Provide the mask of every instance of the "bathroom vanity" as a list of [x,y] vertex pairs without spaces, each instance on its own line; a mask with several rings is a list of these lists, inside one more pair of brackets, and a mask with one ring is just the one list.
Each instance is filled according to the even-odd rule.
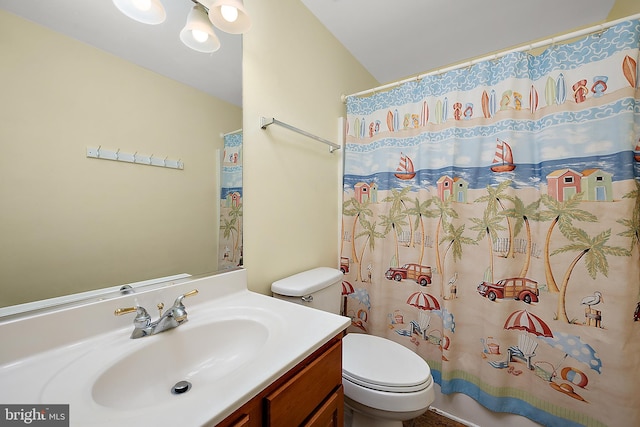
[[[157,425],[206,426],[229,426],[342,425],[341,336],[350,322],[348,318],[304,307],[246,290],[246,270],[240,269],[217,275],[185,279],[149,290],[0,320],[0,341],[4,343],[0,352],[0,403],[5,404],[34,405],[69,404],[71,426]],[[134,313],[114,316],[115,309],[144,306],[153,319],[160,317],[155,307],[160,303],[170,305],[178,296],[188,294],[196,288],[199,292],[184,302],[189,320],[176,327],[151,335],[132,339]]]
[[341,336],[336,336],[331,340],[252,399],[219,424],[218,427],[297,426],[325,426],[339,427],[343,426],[343,393],[341,373],[341,359],[342,355]]

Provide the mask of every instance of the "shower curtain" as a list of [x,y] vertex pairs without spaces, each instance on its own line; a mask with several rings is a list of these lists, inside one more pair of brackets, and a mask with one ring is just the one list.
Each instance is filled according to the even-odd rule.
[[465,393],[492,411],[520,414],[546,426],[640,426],[640,265],[639,258],[640,214],[639,183],[640,91],[638,87],[639,21],[628,21],[568,44],[553,46],[537,56],[520,52],[408,83],[369,97],[348,97],[341,252],[344,311],[352,320],[351,332],[369,333],[389,338],[415,351],[428,362],[443,393]]
[[242,156],[243,136],[242,132],[224,135],[224,150],[222,154],[220,206],[220,229],[218,270],[237,267],[242,264],[242,193],[243,189],[242,176],[243,163]]

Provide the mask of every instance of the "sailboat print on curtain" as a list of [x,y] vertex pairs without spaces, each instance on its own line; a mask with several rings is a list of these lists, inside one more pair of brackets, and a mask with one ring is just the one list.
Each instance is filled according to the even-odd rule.
[[401,153],[400,162],[395,174],[394,175],[398,178],[402,180],[409,180],[414,178],[416,174],[414,168],[412,160],[407,156]]
[[496,151],[495,152],[491,168],[492,172],[509,172],[514,170],[516,166],[513,162],[513,154],[510,145],[503,140],[497,139]]

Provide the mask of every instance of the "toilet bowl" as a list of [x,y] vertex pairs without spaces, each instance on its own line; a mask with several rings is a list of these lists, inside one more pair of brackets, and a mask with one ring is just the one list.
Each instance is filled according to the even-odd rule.
[[[342,379],[345,399],[345,427],[402,427],[402,421],[416,418],[425,412],[433,401],[435,396],[432,376],[428,365],[421,357],[400,344],[385,338],[359,333],[349,333],[342,339],[343,359]],[[274,297],[330,312],[339,313],[343,275],[340,270],[324,267],[320,267],[273,282],[271,289]]]
[[426,411],[434,399],[434,386],[429,366],[422,358],[405,347],[390,340],[372,335],[350,333],[343,338],[343,371],[342,376],[345,395],[345,404],[352,412],[351,427],[372,426],[402,426],[402,421],[416,418]]

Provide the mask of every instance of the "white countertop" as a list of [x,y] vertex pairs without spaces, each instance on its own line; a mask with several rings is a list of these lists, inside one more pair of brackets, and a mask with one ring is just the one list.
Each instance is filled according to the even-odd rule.
[[[149,426],[170,425],[190,426],[215,425],[348,326],[349,318],[319,311],[246,290],[246,271],[242,269],[213,276],[205,277],[150,291],[5,321],[0,321],[0,384],[0,401],[4,404],[70,404],[70,426],[102,426],[125,425]],[[121,408],[108,407],[95,402],[92,390],[96,380],[113,364],[137,350],[151,361],[158,340],[188,336],[190,329],[202,327],[213,319],[225,321],[231,330],[235,321],[261,321],[268,330],[268,337],[260,346],[255,356],[246,361],[237,363],[228,374],[216,376],[215,380],[197,384],[186,394],[167,397],[163,395],[159,405]],[[189,314],[189,321],[174,329],[155,335],[134,340],[130,338],[134,314],[117,317],[112,314],[115,309],[139,304],[147,309],[154,320],[158,317],[154,306],[161,301],[168,308],[177,296],[196,288],[200,293],[183,301]],[[161,372],[131,372],[113,381],[125,390],[132,381],[147,381],[147,377],[160,381],[172,371],[172,366],[150,368]]]

